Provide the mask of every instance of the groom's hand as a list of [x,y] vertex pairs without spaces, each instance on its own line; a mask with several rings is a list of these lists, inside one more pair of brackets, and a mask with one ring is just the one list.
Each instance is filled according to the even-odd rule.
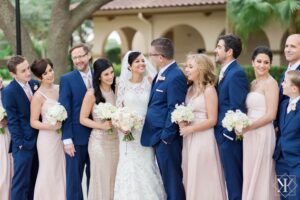
[[75,155],[76,150],[75,149],[74,144],[65,144],[64,147],[65,153],[69,155],[70,157],[74,157]]

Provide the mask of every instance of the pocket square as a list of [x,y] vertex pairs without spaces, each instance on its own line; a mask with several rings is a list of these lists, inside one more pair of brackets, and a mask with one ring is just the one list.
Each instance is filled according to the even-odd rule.
[[155,90],[158,92],[164,93],[163,92],[165,91],[158,89]]
[[223,132],[223,136],[232,141],[235,139],[231,137],[224,133]]

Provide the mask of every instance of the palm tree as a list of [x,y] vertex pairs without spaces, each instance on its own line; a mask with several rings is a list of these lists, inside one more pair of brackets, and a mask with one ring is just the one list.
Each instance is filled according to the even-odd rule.
[[289,33],[296,33],[300,28],[299,24],[300,18],[299,11],[300,13],[300,4],[299,0],[228,0],[227,7],[227,14],[229,19],[233,25],[234,30],[243,40],[247,40],[249,34],[258,30],[265,25],[272,19],[278,18],[288,29]]

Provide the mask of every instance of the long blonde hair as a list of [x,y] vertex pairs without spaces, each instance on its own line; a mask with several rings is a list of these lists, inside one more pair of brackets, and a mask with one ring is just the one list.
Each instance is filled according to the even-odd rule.
[[199,74],[198,81],[198,86],[194,85],[200,90],[196,93],[200,92],[198,93],[203,93],[207,86],[215,86],[217,82],[217,77],[215,71],[215,67],[213,63],[209,57],[207,55],[203,54],[191,54],[187,55],[187,62],[192,60],[195,62],[197,70]]

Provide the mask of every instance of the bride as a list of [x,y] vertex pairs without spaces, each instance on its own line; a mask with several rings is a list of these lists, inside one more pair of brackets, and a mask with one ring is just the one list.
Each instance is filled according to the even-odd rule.
[[[141,200],[139,199],[148,200],[164,200],[166,198],[159,170],[155,160],[155,156],[153,148],[149,147],[144,147],[140,144],[141,130],[134,130],[132,133],[135,140],[127,142],[122,140],[124,135],[121,131],[119,135],[120,139],[120,144],[119,149],[120,149],[115,186],[115,192],[114,199],[117,200]],[[139,113],[140,115],[145,116],[150,93],[152,78],[155,76],[156,72],[155,68],[145,59],[141,52],[128,51],[122,61],[121,73],[117,90],[117,107],[123,107],[125,106]]]

